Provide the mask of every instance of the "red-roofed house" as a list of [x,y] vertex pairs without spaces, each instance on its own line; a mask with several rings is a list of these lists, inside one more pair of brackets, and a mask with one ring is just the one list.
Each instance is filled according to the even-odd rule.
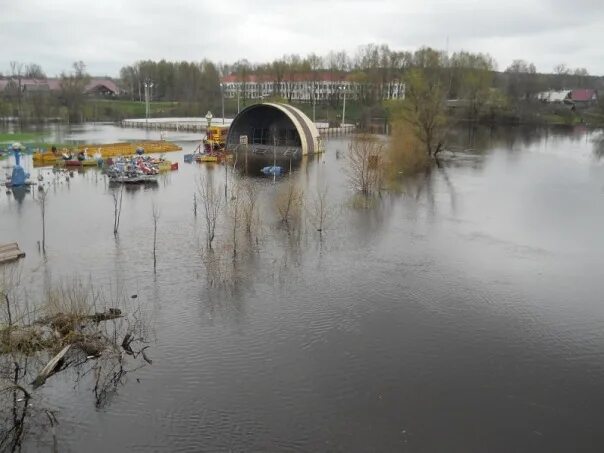
[[[30,78],[22,78],[20,82],[21,89],[25,94],[37,92],[59,91],[61,88],[61,79],[57,78],[36,79]],[[86,94],[105,96],[113,96],[118,95],[120,90],[115,82],[109,78],[91,78],[85,89]],[[16,78],[7,78],[5,79],[0,79],[0,91],[11,90],[17,89],[19,82]]]
[[590,106],[596,104],[598,100],[598,95],[597,90],[591,89],[573,89],[570,94],[570,99],[577,107],[582,106]]

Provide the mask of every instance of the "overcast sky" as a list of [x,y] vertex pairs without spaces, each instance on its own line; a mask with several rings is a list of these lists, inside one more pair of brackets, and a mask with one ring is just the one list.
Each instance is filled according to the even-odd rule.
[[307,54],[311,52],[323,55],[329,51],[345,49],[352,55],[360,44],[384,43],[396,50],[413,50],[425,45],[450,51],[463,50],[487,52],[494,56],[501,71],[514,59],[521,58],[533,62],[540,72],[550,72],[557,63],[566,63],[570,68],[585,67],[593,75],[604,75],[604,0],[380,0],[376,1],[342,0],[182,0],[0,0],[0,72],[8,73],[10,60],[39,63],[48,75],[57,75],[77,60],[83,60],[91,74],[117,76],[121,67],[141,59],[194,60],[208,59],[229,63],[245,57],[252,62],[265,62],[289,53]]

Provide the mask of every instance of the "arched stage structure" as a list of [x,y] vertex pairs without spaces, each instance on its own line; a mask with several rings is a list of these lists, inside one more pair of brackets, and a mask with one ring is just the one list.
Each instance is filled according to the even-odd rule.
[[[249,106],[242,110],[233,120],[229,129],[226,147],[230,152],[238,152],[242,146],[254,154],[279,154],[279,156],[300,156],[317,153],[322,151],[319,133],[314,123],[300,110],[287,104],[277,103],[257,103]],[[243,144],[247,141],[247,146]]]

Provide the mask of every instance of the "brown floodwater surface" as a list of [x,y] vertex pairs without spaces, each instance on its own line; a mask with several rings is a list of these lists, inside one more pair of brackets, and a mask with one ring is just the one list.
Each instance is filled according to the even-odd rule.
[[[229,194],[236,181],[246,181],[257,190],[261,224],[249,235],[239,234],[237,257],[233,260],[230,222],[219,222],[213,264],[202,251],[205,235],[200,205],[195,219],[192,200],[201,174],[223,189],[225,166],[183,163],[183,154],[193,151],[199,139],[195,134],[172,132],[166,138],[180,144],[184,151],[165,155],[180,165],[179,171],[163,174],[157,185],[124,189],[119,236],[113,236],[113,200],[105,176],[93,168],[68,178],[35,167],[27,156],[24,165],[34,180],[41,173],[48,188],[45,259],[38,249],[42,229],[36,190],[18,195],[0,191],[0,242],[17,241],[27,255],[21,262],[22,280],[34,305],[48,282],[78,276],[103,289],[122,287],[140,306],[148,323],[150,364],[132,373],[102,407],[95,407],[92,381],[68,371],[56,375],[34,393],[34,403],[56,411],[58,451],[285,451],[534,452],[603,451],[604,433],[598,424],[604,411],[604,166],[596,143],[599,133],[580,129],[458,129],[450,136],[451,150],[440,167],[401,182],[400,190],[386,192],[367,208],[357,208],[345,173],[348,136],[326,140],[327,154],[292,164],[292,173],[274,180],[260,176],[257,161],[246,172],[228,170]],[[321,236],[310,223],[311,209],[300,209],[302,219],[286,228],[278,219],[275,203],[292,180],[310,201],[325,186],[331,215]],[[83,142],[156,139],[158,134],[108,125],[54,126],[49,132],[62,141]],[[34,423],[24,437],[24,451],[48,450],[52,442],[49,431],[37,432]],[[159,208],[156,273],[153,268],[153,203]],[[8,172],[13,159],[0,161],[0,175]]]

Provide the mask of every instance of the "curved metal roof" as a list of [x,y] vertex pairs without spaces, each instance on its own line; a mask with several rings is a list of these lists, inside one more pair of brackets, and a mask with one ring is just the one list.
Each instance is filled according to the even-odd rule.
[[302,155],[311,154],[319,152],[319,132],[312,120],[300,110],[288,104],[278,103],[257,103],[249,106],[243,109],[233,120],[229,129],[229,133],[227,137],[227,144],[231,144],[238,143],[239,138],[234,136],[236,130],[238,130],[238,122],[242,121],[249,112],[256,109],[276,109],[284,113],[294,126],[299,134],[302,150]]

